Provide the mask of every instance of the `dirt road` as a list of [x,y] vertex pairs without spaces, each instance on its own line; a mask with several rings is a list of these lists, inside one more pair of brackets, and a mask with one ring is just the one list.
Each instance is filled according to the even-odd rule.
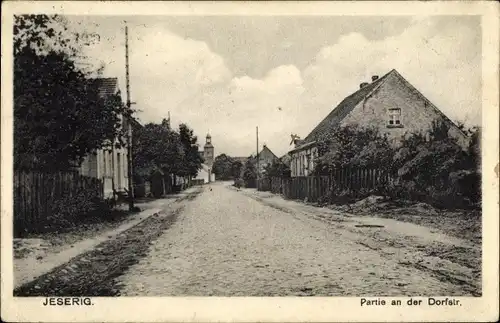
[[146,255],[117,279],[120,294],[126,296],[322,296],[393,296],[478,295],[480,288],[478,269],[441,257],[426,253],[427,247],[437,245],[452,248],[467,248],[464,242],[425,228],[383,219],[367,221],[290,201],[280,201],[278,197],[263,197],[257,192],[246,190],[238,191],[224,183],[215,183],[208,187],[195,199],[188,202],[173,224],[154,241]]

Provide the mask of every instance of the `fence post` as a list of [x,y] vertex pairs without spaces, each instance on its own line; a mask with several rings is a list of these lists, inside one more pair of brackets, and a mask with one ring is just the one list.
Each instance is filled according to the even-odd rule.
[[293,185],[293,198],[294,200],[298,198],[299,196],[298,191],[299,193],[299,189],[297,183],[299,182],[299,178],[297,177],[295,177]]
[[312,200],[311,199],[311,177],[309,176],[307,177],[306,178],[306,196],[308,201]]
[[340,184],[341,188],[344,188],[346,186],[345,183],[345,177],[346,179],[345,175],[346,169],[347,168],[343,167],[340,170]]
[[368,170],[369,169],[365,168],[363,170],[363,186],[364,188],[368,188],[367,174]]
[[296,197],[296,185],[297,177],[296,177],[292,179],[291,188],[291,195],[292,199],[295,199]]

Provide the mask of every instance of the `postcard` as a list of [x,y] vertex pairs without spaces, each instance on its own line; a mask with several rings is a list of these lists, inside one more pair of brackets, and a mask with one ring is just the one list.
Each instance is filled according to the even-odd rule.
[[499,162],[499,6],[495,1],[425,2],[368,1],[350,2],[87,2],[9,1],[2,3],[2,203],[1,277],[2,319],[9,322],[303,322],[498,321]]

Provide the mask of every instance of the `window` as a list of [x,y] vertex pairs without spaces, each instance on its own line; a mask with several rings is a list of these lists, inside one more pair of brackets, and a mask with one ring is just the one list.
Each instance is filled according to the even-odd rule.
[[388,125],[392,126],[396,126],[401,125],[401,109],[397,108],[391,108],[393,109],[389,109],[389,116]]

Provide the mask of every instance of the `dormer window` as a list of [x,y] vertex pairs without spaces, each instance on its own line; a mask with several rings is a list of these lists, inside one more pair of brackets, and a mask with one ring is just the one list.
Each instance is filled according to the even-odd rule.
[[392,108],[388,110],[389,119],[388,120],[388,126],[391,127],[400,127],[402,126],[401,117],[401,109],[399,108]]

